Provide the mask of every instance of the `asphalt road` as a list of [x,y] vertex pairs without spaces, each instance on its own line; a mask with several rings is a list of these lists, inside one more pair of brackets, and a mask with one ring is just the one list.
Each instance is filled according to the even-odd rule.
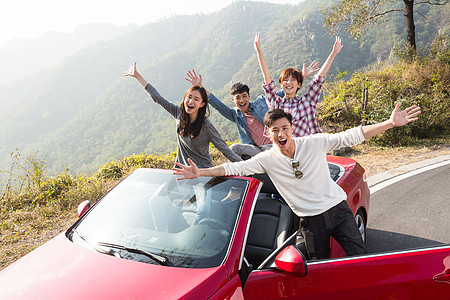
[[442,166],[413,176],[386,187],[372,194],[369,211],[369,217],[367,229],[367,247],[370,253],[396,250],[400,250],[444,244],[450,244],[450,164]]

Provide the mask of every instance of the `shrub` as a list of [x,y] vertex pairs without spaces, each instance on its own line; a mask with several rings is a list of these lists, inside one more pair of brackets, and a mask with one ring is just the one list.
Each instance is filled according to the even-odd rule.
[[403,61],[391,66],[386,66],[380,70],[373,70],[362,73],[355,73],[348,82],[341,79],[331,84],[326,85],[327,94],[323,102],[318,105],[318,121],[326,131],[334,132],[360,125],[377,123],[389,118],[391,112],[397,102],[401,102],[403,109],[415,104],[421,107],[422,113],[417,121],[405,126],[388,131],[375,137],[371,141],[384,146],[408,145],[413,141],[420,138],[426,138],[444,134],[448,134],[450,115],[450,67],[449,60],[443,59],[448,56],[448,48],[446,54],[417,60],[412,63],[407,63]]
[[109,162],[101,166],[94,176],[100,179],[120,179],[127,175],[133,171],[138,168],[155,168],[170,169],[174,166],[175,156],[175,151],[169,155],[165,155],[157,156],[153,155],[143,154],[134,155]]
[[65,170],[54,176],[48,176],[46,168],[47,165],[43,159],[39,159],[36,154],[22,160],[18,149],[11,155],[13,159],[12,166],[13,166],[9,172],[9,180],[3,191],[0,204],[2,208],[2,213],[27,209],[32,209],[40,207],[50,207],[46,210],[46,215],[49,216],[51,211],[62,211],[75,208],[81,201],[86,200],[94,201],[103,195],[109,187],[108,183],[100,181],[93,177],[69,175],[69,170]]

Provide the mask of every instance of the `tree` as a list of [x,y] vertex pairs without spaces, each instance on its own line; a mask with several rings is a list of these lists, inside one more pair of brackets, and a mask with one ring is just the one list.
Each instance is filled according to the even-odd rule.
[[[395,12],[403,12],[406,19],[407,42],[411,50],[415,52],[416,48],[414,17],[414,7],[421,4],[436,5],[444,5],[448,3],[448,0],[424,0],[420,1],[408,0],[367,0],[363,1],[359,0],[338,0],[340,1],[329,9],[324,10],[325,18],[325,25],[328,33],[333,34],[339,30],[343,30],[349,32],[355,39],[360,40],[363,38],[365,33],[371,26],[384,20],[387,14]],[[395,2],[403,2],[403,8],[388,8],[387,4]]]

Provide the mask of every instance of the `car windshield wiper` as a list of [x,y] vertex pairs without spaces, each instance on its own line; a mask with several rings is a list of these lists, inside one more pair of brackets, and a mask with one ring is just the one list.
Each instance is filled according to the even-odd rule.
[[144,255],[152,259],[161,265],[168,266],[174,266],[174,264],[169,261],[168,258],[160,255],[154,254],[145,250],[140,249],[136,248],[133,248],[121,245],[111,243],[101,242],[97,242],[98,245],[101,246],[105,247],[114,248],[127,251],[127,252],[139,254]]
[[82,240],[88,244],[91,248],[100,253],[118,257],[118,254],[112,251],[111,250],[111,249],[106,250],[102,248],[100,248],[96,246],[85,238],[86,237],[75,229],[72,229],[72,232],[77,234]]

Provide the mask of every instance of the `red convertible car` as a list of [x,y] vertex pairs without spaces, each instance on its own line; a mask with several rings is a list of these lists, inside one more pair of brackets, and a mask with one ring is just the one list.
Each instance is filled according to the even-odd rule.
[[[245,177],[214,177],[178,181],[170,170],[140,169],[131,174],[91,207],[86,202],[79,206],[79,219],[66,231],[4,269],[0,273],[0,299],[345,299],[448,299],[450,292],[450,249],[448,245],[424,249],[346,257],[335,241],[330,241],[332,248],[332,259],[313,261],[305,255],[303,238],[298,233],[298,220],[265,176]],[[364,239],[367,220],[369,194],[363,168],[349,158],[328,157],[330,174],[347,193],[349,203]]]

